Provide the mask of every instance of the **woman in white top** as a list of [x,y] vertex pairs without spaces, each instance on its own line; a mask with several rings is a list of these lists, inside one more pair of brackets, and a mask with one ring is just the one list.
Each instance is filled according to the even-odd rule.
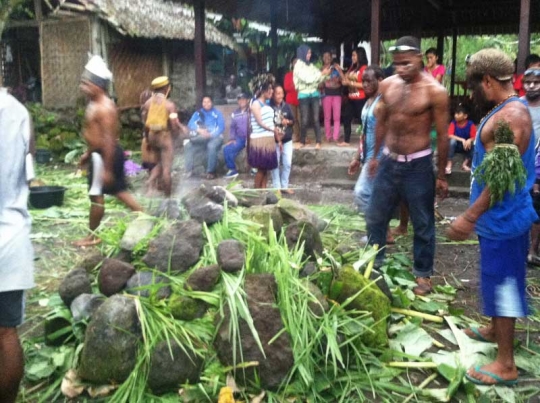
[[256,77],[251,84],[256,97],[251,104],[251,116],[250,120],[251,126],[251,131],[248,137],[248,161],[251,167],[258,169],[255,179],[254,188],[266,188],[269,174],[274,169],[278,166],[276,147],[276,141],[280,142],[279,133],[275,130],[274,119],[274,112],[271,106],[266,103],[271,99],[273,94],[273,76]]

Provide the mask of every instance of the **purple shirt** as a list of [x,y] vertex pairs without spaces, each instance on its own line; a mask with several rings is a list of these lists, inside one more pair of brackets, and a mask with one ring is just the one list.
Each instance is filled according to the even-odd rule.
[[239,108],[234,112],[232,113],[231,118],[231,122],[229,140],[236,140],[241,139],[246,140],[248,131],[248,127],[249,109],[243,111]]

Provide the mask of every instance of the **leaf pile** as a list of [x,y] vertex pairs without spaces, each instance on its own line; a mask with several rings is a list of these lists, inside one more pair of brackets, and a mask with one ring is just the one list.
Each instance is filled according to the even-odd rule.
[[514,145],[514,134],[507,122],[503,120],[498,120],[495,132],[495,147],[491,152],[487,153],[484,159],[478,168],[474,173],[474,178],[481,184],[485,184],[489,189],[491,194],[490,199],[490,207],[497,203],[502,201],[507,191],[513,196],[517,190],[521,190],[525,186],[527,173],[522,161],[518,148]]

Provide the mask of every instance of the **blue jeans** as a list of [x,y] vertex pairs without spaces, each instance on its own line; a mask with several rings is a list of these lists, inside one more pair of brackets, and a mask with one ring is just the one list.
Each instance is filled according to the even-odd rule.
[[[293,145],[291,140],[283,144],[283,151],[282,154],[277,144],[276,149],[278,160],[278,167],[271,171],[272,177],[272,184],[273,188],[280,189],[288,189],[289,185],[289,178],[291,170],[293,151]],[[279,168],[281,163],[281,169]]]
[[370,178],[368,171],[369,160],[367,160],[364,165],[362,169],[359,177],[354,188],[354,203],[357,208],[359,212],[366,213],[367,208],[373,191],[374,178]]
[[454,157],[455,153],[459,153],[464,154],[466,159],[472,160],[472,158],[474,151],[474,144],[471,144],[471,148],[469,150],[465,150],[462,143],[454,139],[450,139],[448,158],[450,160]]
[[309,123],[310,118],[312,118],[314,131],[316,136],[316,142],[321,144],[321,131],[319,118],[320,104],[320,97],[311,97],[299,99],[300,106],[301,124],[301,138],[300,140],[302,144],[306,143],[307,130]]
[[215,173],[217,164],[218,153],[223,143],[223,138],[220,136],[216,137],[213,137],[205,141],[198,141],[195,143],[191,142],[191,141],[187,143],[184,150],[185,154],[185,166],[186,172],[191,172],[194,167],[194,157],[197,151],[204,149],[206,149],[207,153],[207,173]]
[[[376,176],[370,201],[366,213],[366,220],[370,244],[378,244],[380,249],[386,245],[387,227],[395,209],[402,199],[409,205],[410,216],[414,230],[413,252],[414,258],[413,274],[418,277],[428,277],[432,275],[435,250],[435,226],[434,213],[435,179],[432,160],[432,154],[409,162],[397,162],[386,156],[381,158]],[[379,250],[376,263],[381,264],[384,258],[385,248]]]
[[223,153],[225,162],[228,169],[236,171],[236,165],[235,160],[238,154],[245,148],[246,144],[246,139],[236,139],[233,143],[223,146]]

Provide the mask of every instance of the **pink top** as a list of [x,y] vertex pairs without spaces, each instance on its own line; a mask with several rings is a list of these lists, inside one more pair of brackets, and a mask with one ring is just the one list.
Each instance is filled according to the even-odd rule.
[[443,76],[443,78],[445,73],[445,69],[444,65],[437,65],[434,70],[430,72],[426,66],[425,70],[424,68],[425,72],[430,73],[432,74],[433,78],[435,78],[439,75]]

